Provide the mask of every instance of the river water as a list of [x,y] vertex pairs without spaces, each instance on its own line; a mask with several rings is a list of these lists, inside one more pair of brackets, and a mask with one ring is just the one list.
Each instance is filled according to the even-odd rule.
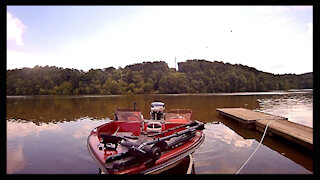
[[[7,116],[6,120],[7,138],[7,174],[98,174],[98,168],[88,152],[86,144],[87,137],[93,128],[112,119],[114,110],[118,107],[133,107],[133,102],[137,103],[136,107],[141,110],[145,118],[150,118],[150,102],[155,101],[161,101],[165,103],[167,110],[181,108],[193,109],[193,118],[205,123],[205,142],[193,153],[195,174],[235,174],[259,144],[262,133],[244,126],[220,115],[216,112],[216,108],[231,107],[243,107],[286,117],[291,121],[308,126],[313,128],[313,90],[295,90],[293,91],[280,91],[252,93],[223,93],[201,94],[157,95],[77,96],[7,96]],[[305,150],[283,140],[266,136],[258,151],[241,171],[240,174],[313,174],[313,153]]]

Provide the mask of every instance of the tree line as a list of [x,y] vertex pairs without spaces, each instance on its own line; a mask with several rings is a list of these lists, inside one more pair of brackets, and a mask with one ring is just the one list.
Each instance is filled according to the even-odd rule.
[[232,64],[216,61],[212,62],[204,60],[186,60],[188,61],[178,63],[178,70],[169,67],[164,61],[146,62],[129,65],[124,68],[119,67],[118,69],[111,67],[100,69],[90,69],[87,73],[81,70],[57,67],[53,66],[36,66],[33,68],[27,68],[7,70],[7,95],[74,95],[97,94],[109,95],[128,94],[152,94],[159,93],[163,94],[170,93],[203,93],[226,92],[247,92],[295,89],[313,89],[313,72],[298,75],[294,74],[287,74],[277,75],[270,73],[259,71],[254,68],[238,64]]

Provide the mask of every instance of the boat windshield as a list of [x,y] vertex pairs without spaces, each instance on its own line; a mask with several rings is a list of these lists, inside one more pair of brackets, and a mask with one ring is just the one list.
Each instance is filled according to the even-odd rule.
[[126,109],[122,109],[120,110],[118,109],[115,114],[115,119],[121,121],[140,121],[144,120],[142,119],[142,115],[141,111]]
[[165,120],[178,119],[185,119],[189,121],[193,120],[192,119],[192,111],[188,109],[173,109],[166,113],[165,118]]

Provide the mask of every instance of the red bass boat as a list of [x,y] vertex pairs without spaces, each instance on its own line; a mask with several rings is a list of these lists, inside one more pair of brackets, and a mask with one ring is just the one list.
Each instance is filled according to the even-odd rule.
[[165,113],[163,102],[153,102],[151,105],[151,120],[145,120],[140,110],[136,109],[117,109],[115,113],[115,119],[92,130],[88,138],[87,143],[88,149],[91,155],[98,165],[101,171],[106,174],[155,174],[160,173],[173,167],[178,164],[195,151],[201,145],[205,138],[203,132],[204,124],[200,122],[192,120],[192,111],[187,109],[175,109]]

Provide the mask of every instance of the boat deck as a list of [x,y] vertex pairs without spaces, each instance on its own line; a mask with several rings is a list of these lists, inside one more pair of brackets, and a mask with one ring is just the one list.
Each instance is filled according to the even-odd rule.
[[[267,135],[277,135],[282,137],[288,140],[303,146],[309,149],[313,149],[313,128],[292,122],[288,121],[288,118],[251,110],[244,108],[218,108],[217,111],[221,114],[230,118],[238,121],[248,125],[253,125],[258,131],[263,132],[267,124],[272,123],[268,127]],[[270,122],[274,120],[274,122]]]

